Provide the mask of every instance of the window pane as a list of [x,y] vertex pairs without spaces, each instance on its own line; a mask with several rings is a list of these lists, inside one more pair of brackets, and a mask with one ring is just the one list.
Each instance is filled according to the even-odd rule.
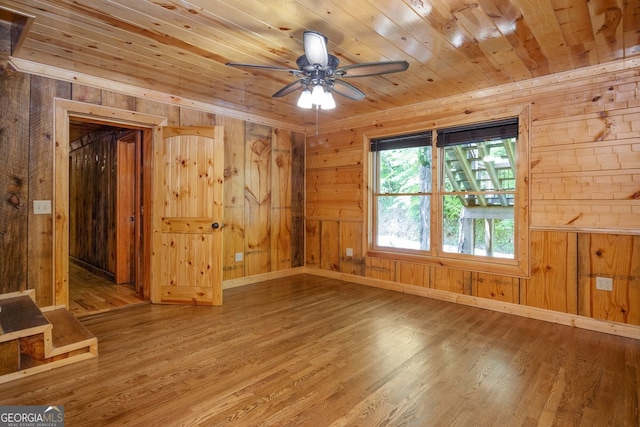
[[515,147],[515,138],[449,146],[444,148],[444,190],[448,192],[489,191],[508,191],[515,190],[515,160],[513,155]]
[[376,244],[381,247],[397,248],[419,250],[430,250],[430,196],[393,196],[381,195],[376,198],[376,219],[377,229]]
[[[514,244],[515,238],[513,202],[513,195],[489,194],[482,195],[483,200],[489,203],[480,206],[476,202],[481,199],[478,195],[443,195],[443,251],[450,253],[460,253],[513,259],[515,251]],[[502,197],[507,197],[508,205],[504,207],[500,201]],[[469,199],[474,202],[468,204]]]
[[425,146],[423,147],[417,147],[379,151],[377,155],[379,167],[379,172],[378,193],[387,194],[431,192],[431,146]]

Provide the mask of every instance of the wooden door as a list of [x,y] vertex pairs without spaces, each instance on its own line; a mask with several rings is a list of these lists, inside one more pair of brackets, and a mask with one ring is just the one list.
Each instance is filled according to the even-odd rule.
[[138,132],[133,130],[130,134],[117,141],[116,168],[116,204],[115,208],[116,214],[116,227],[115,280],[118,284],[135,283],[136,251],[136,222],[138,218],[136,211],[137,202],[136,155]]
[[152,303],[176,303],[206,305],[222,305],[222,252],[223,174],[224,168],[223,132],[221,127],[165,127],[161,129],[162,136],[154,145],[153,214],[153,238],[151,258],[151,269]]

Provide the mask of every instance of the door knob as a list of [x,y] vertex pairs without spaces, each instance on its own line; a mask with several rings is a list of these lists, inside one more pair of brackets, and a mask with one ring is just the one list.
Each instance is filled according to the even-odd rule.
[[216,222],[212,224],[212,228],[214,229],[218,229],[220,227],[218,223]]

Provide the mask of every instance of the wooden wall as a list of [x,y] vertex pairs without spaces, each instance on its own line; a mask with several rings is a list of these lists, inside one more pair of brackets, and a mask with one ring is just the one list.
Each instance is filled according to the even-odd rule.
[[[223,281],[304,266],[304,233],[302,228],[304,211],[304,158],[305,138],[303,134],[220,116],[215,122],[224,127],[225,141],[224,235],[224,270]],[[237,253],[243,254],[242,261],[235,261]]]
[[[37,76],[15,73],[6,65],[0,68],[0,92],[4,96],[0,108],[0,155],[5,165],[0,172],[0,274],[3,293],[26,289],[35,289],[39,306],[54,304],[52,228],[52,215],[33,215],[33,200],[53,200],[54,99],[59,98],[165,117],[169,126],[225,126],[225,196],[230,202],[225,211],[225,231],[224,278],[228,279],[278,271],[303,265],[304,235],[303,225],[304,165],[305,135],[290,130],[231,119],[199,110]],[[235,262],[235,252],[243,253],[243,261]]]
[[117,131],[100,131],[94,133],[70,153],[69,180],[69,255],[77,261],[89,265],[102,272],[108,277],[115,275],[116,223],[116,174],[117,158],[116,151]]
[[[4,99],[0,104],[0,116],[3,122],[0,132],[0,157],[3,163],[0,175],[0,256],[2,260],[0,264],[0,292],[4,293],[12,291],[27,289],[28,271],[27,259],[29,255],[27,243],[28,238],[27,227],[28,217],[24,212],[29,203],[29,176],[28,172],[29,152],[29,77],[13,73],[8,70],[0,70],[0,92]],[[14,102],[6,102],[9,98]]]
[[[596,68],[539,79],[528,84],[508,86],[448,99],[444,102],[431,102],[323,125],[319,136],[307,138],[307,173],[306,265],[311,268],[430,288],[636,325],[640,325],[640,75],[636,62],[620,62],[606,69]],[[512,277],[440,266],[437,259],[427,263],[408,262],[400,257],[375,258],[367,255],[367,215],[368,155],[365,142],[368,134],[403,133],[436,127],[445,122],[474,123],[502,115],[506,111],[521,107],[530,109],[530,137],[529,156],[530,276]],[[613,277],[613,292],[596,290],[595,280],[597,276]],[[345,257],[346,248],[353,248],[353,257]]]

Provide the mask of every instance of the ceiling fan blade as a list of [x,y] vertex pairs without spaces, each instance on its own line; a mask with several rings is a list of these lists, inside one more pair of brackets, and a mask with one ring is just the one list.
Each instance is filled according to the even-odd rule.
[[365,94],[357,88],[351,84],[340,80],[334,80],[332,86],[332,90],[336,93],[346,97],[352,100],[358,101],[365,98]]
[[249,64],[229,62],[224,65],[235,67],[246,68],[252,68],[265,70],[276,71],[284,71],[292,73],[297,75],[301,70],[291,69],[287,68],[278,66],[260,65],[256,64]]
[[287,95],[303,87],[304,87],[303,79],[297,81],[295,81],[287,85],[272,95],[272,97],[282,97]]
[[319,65],[322,69],[328,65],[329,57],[327,47],[327,37],[319,33],[312,31],[305,31],[303,35],[304,53],[310,65]]
[[409,66],[407,61],[401,60],[403,61],[388,61],[367,63],[348,65],[340,68],[336,70],[336,74],[344,78],[361,77],[380,75],[405,71]]

